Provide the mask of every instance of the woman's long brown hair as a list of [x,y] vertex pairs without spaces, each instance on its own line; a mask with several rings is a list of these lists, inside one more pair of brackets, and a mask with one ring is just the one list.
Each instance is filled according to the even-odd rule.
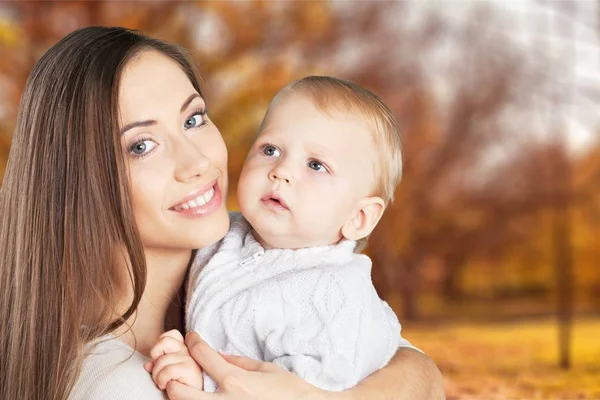
[[[3,185],[0,190],[0,399],[22,400],[35,399],[63,400],[68,398],[81,370],[84,344],[121,326],[136,310],[145,287],[146,267],[143,247],[133,216],[125,158],[120,139],[117,101],[120,75],[127,62],[144,49],[159,51],[176,61],[202,96],[193,65],[179,48],[123,28],[89,27],[71,33],[51,48],[35,65],[26,84],[21,100]],[[124,285],[131,285],[134,295],[128,309],[117,318],[115,313]],[[129,268],[130,282],[118,282],[115,259],[122,254]]]

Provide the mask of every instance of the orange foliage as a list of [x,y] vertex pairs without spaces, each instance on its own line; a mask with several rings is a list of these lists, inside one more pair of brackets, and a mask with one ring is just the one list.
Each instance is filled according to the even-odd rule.
[[[3,4],[0,20],[0,177],[6,161],[20,93],[32,66],[46,49],[69,31],[89,24],[124,25],[189,48],[202,72],[211,117],[220,128],[229,146],[231,185],[230,206],[234,209],[236,184],[245,154],[272,96],[288,82],[308,74],[329,74],[351,79],[377,93],[397,115],[403,128],[405,161],[404,178],[396,194],[397,199],[371,238],[369,252],[375,262],[374,279],[381,293],[403,317],[488,316],[491,308],[510,301],[513,306],[502,308],[506,315],[552,313],[556,289],[552,235],[553,185],[558,158],[573,166],[573,187],[568,200],[572,208],[571,233],[578,310],[597,311],[600,288],[596,244],[600,224],[598,178],[600,174],[597,151],[582,160],[566,158],[563,147],[533,140],[520,124],[506,124],[506,113],[527,103],[543,78],[530,71],[523,54],[508,42],[479,33],[475,24],[453,31],[434,13],[423,18],[420,29],[411,29],[407,21],[409,3],[391,2],[342,4],[318,2],[27,2]],[[421,58],[437,46],[441,37],[453,35],[461,38],[456,49],[445,93],[443,102]],[[483,13],[472,18],[488,18]]]

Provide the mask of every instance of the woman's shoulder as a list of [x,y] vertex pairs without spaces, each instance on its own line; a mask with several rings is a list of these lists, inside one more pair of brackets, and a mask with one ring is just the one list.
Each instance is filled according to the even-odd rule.
[[149,373],[144,370],[143,365],[148,359],[124,343],[113,337],[108,336],[100,339],[93,344],[88,346],[81,373],[69,400],[93,400],[100,399],[133,400],[141,399],[156,400],[163,400],[167,398],[165,394],[156,387]]

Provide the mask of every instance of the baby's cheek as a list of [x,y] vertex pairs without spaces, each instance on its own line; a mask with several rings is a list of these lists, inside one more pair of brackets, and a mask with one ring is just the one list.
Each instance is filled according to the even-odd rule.
[[309,207],[305,208],[303,223],[304,229],[310,232],[314,235],[324,235],[328,236],[332,230],[335,230],[336,221],[339,220],[337,208],[335,205],[328,201],[317,204],[311,204]]

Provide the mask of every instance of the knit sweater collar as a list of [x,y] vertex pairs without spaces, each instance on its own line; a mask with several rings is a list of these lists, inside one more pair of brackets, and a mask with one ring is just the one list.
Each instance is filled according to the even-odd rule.
[[266,253],[270,257],[278,258],[282,256],[287,257],[301,258],[306,257],[313,259],[326,254],[331,255],[335,255],[340,258],[339,263],[346,262],[348,257],[344,257],[343,255],[349,256],[350,259],[354,254],[353,251],[356,245],[355,241],[343,239],[337,243],[329,245],[324,245],[295,249],[285,249],[279,248],[269,249],[265,249],[256,238],[250,225],[247,220],[243,219],[238,223],[243,224],[242,231],[246,233],[242,240],[242,246],[240,255],[243,262],[250,262],[255,259],[261,257]]

